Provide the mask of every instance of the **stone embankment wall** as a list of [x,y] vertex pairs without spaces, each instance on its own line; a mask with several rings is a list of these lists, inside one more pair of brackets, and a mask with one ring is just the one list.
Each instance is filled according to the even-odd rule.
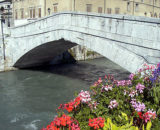
[[69,48],[69,52],[75,59],[75,60],[79,61],[80,60],[85,60],[98,58],[103,57],[103,56],[95,52],[90,49],[87,48],[83,46],[78,45],[74,47],[70,49]]

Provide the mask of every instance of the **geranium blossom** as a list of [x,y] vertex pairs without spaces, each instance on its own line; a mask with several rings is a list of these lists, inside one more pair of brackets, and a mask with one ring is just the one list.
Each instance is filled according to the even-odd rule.
[[152,110],[148,110],[143,116],[144,119],[146,123],[152,119],[150,118],[155,119],[156,117],[156,112]]
[[134,96],[138,95],[137,92],[137,90],[131,90],[129,94],[129,95],[132,99]]
[[[43,130],[60,130],[60,128],[65,128],[63,127],[68,128],[71,130],[80,130],[80,128],[77,120],[71,118],[70,116],[64,114],[60,117],[55,117],[54,121],[52,121],[46,128],[40,129]],[[76,125],[75,123],[76,121]]]
[[146,108],[144,103],[140,103],[138,100],[138,104],[136,101],[132,100],[131,103],[133,108],[134,107],[137,112],[140,112],[145,110],[145,108]]
[[70,102],[63,105],[61,103],[60,106],[59,105],[58,109],[63,109],[61,110],[65,109],[69,112],[71,112],[75,109],[77,108],[80,103],[80,97],[75,98],[72,102],[71,100]]
[[135,75],[135,74],[132,73],[129,75],[129,79],[132,80],[133,80],[133,79]]
[[81,90],[81,91],[78,96],[79,96],[82,103],[87,103],[91,101],[90,93],[87,91],[85,91]]
[[64,108],[69,112],[73,111],[74,108],[75,110],[80,103],[80,97],[78,97],[73,100],[75,101],[72,101],[66,104],[64,104]]
[[152,110],[149,110],[143,114],[141,113],[143,112],[138,112],[139,118],[144,120],[146,124],[148,121],[151,121],[151,118],[154,119],[156,118],[156,112]]
[[136,85],[136,90],[140,92],[141,93],[143,93],[143,91],[145,87],[145,86],[139,83]]
[[104,127],[104,122],[105,122],[104,118],[100,117],[92,119],[89,119],[89,124],[87,124],[95,130],[97,130]]
[[105,85],[107,86],[102,86],[101,91],[104,92],[102,91],[107,91],[112,90],[113,85]]
[[118,106],[118,102],[116,100],[112,100],[111,102],[110,100],[110,103],[108,107],[108,108],[112,109],[117,107]]
[[116,85],[118,86],[122,86],[131,85],[132,84],[131,80],[123,80],[119,81],[116,81]]

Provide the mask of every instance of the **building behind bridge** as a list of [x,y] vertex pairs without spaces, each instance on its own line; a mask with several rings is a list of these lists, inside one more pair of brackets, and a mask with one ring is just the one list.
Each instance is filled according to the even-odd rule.
[[15,25],[20,24],[37,19],[42,17],[47,16],[53,13],[65,11],[71,11],[90,12],[102,13],[111,14],[125,14],[139,16],[153,17],[160,18],[160,0],[13,0],[13,16],[15,20]]

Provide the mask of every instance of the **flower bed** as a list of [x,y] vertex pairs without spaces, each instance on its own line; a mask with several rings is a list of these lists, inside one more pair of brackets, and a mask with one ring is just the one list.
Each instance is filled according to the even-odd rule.
[[46,127],[41,130],[122,130],[126,129],[130,130],[147,129],[147,130],[152,129],[158,130],[160,127],[160,63],[156,67],[145,64],[144,67],[134,74],[130,74],[129,80],[125,80],[119,81],[115,80],[113,76],[109,75],[103,78],[99,78],[99,80],[95,82],[93,86],[90,87],[90,91],[82,91],[76,95],[75,99],[65,104],[60,105],[57,110],[58,116]]

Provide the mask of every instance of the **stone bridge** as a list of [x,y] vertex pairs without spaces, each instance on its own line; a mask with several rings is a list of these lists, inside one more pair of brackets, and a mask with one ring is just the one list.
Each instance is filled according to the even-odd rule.
[[135,72],[139,68],[145,63],[152,64],[157,64],[160,60],[160,20],[152,18],[140,17],[121,15],[113,15],[89,13],[65,12],[57,13],[34,22],[20,26],[11,28],[9,30],[9,35],[5,39],[5,59],[4,61],[3,47],[1,43],[0,62],[1,60],[0,70],[9,70],[14,67],[21,68],[29,67],[39,65],[48,62],[52,59],[59,54],[76,45],[81,45],[94,51],[100,54],[114,62],[127,70],[131,72]]

